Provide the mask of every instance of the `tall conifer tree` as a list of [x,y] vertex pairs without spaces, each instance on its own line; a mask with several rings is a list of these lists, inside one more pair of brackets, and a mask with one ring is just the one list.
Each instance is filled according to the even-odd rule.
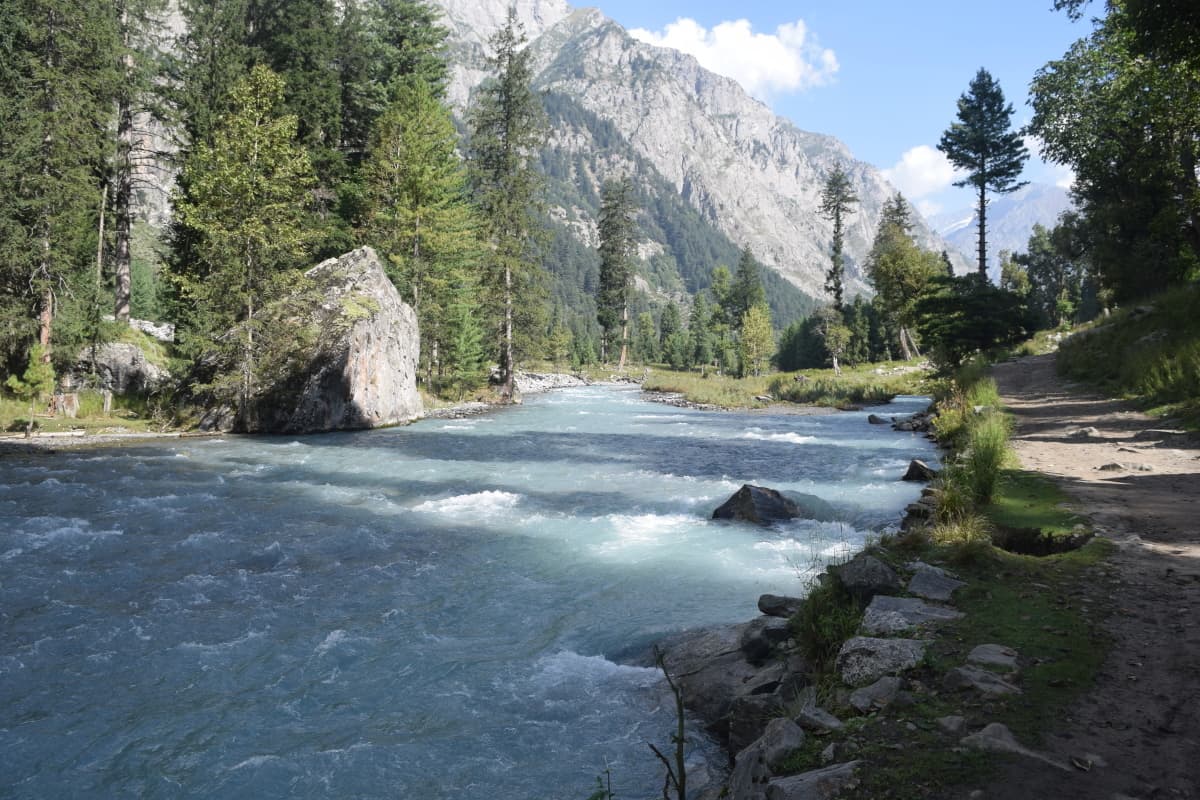
[[985,69],[981,68],[970,84],[967,92],[959,98],[957,119],[943,134],[938,146],[954,166],[967,172],[966,178],[955,182],[954,186],[972,186],[977,194],[978,246],[978,272],[986,278],[987,262],[986,227],[987,192],[1002,194],[1014,191],[1027,184],[1017,180],[1029,155],[1018,131],[1011,130],[1012,104],[1006,103],[1000,86]]
[[603,331],[602,359],[611,358],[616,331],[620,331],[620,352],[618,368],[623,368],[626,362],[629,336],[629,298],[633,275],[634,231],[632,183],[627,179],[607,182],[602,189],[602,202],[599,221],[599,247],[600,263],[599,290],[597,299],[598,319]]
[[834,308],[840,311],[843,303],[844,285],[844,231],[845,219],[858,201],[848,175],[841,167],[837,167],[828,176],[822,191],[821,214],[833,223],[833,235],[831,247],[831,266],[826,277],[825,289],[833,298]]
[[542,179],[533,166],[537,150],[544,141],[544,109],[531,87],[530,52],[525,46],[525,35],[514,8],[510,8],[505,26],[494,35],[490,42],[493,53],[489,60],[496,77],[482,85],[471,113],[470,163],[477,201],[483,214],[489,250],[485,271],[485,292],[494,309],[498,325],[501,395],[512,399],[514,392],[514,373],[522,339],[535,337],[543,307],[544,279],[533,255],[538,239],[536,216]]

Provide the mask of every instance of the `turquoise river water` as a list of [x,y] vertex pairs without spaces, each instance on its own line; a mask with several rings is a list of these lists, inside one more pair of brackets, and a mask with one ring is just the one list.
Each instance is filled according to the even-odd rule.
[[[591,386],[530,398],[522,407],[464,420],[429,420],[394,430],[305,437],[168,440],[134,447],[0,458],[0,796],[19,798],[148,797],[351,797],[514,800],[586,797],[607,764],[619,797],[654,797],[662,775],[645,743],[667,744],[674,716],[658,673],[628,664],[665,635],[698,626],[750,619],[759,593],[800,593],[803,577],[895,521],[920,488],[897,480],[911,457],[935,457],[925,438],[866,423],[867,411],[813,416],[683,410],[644,401],[637,391]],[[710,521],[711,510],[746,481],[818,497],[827,505],[823,520],[801,520],[769,529]],[[697,730],[692,758],[697,775],[721,757]],[[909,414],[925,405],[921,398],[900,398],[877,413]]]

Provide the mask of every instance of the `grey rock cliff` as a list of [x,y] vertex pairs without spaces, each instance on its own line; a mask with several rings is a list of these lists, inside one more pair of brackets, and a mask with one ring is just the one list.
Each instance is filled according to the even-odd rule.
[[415,385],[420,336],[415,313],[401,298],[388,278],[374,250],[364,247],[318,265],[306,273],[320,290],[320,303],[311,312],[319,334],[315,347],[302,361],[304,366],[264,392],[256,408],[256,432],[279,433],[302,433],[379,427],[409,422],[423,415],[423,406]]
[[[810,296],[821,297],[832,232],[831,223],[818,213],[822,185],[830,171],[840,166],[849,173],[860,203],[847,226],[848,288],[855,293],[866,289],[861,270],[869,250],[885,199],[895,192],[875,167],[854,159],[845,145],[831,136],[804,131],[747,94],[737,82],[704,69],[693,56],[641,42],[596,9],[572,9],[560,0],[521,0],[516,9],[529,37],[537,88],[565,94],[613,125],[649,163],[706,219],[738,244],[750,247],[758,258]],[[449,97],[460,110],[465,108],[475,87],[486,77],[487,38],[503,24],[505,0],[436,0],[451,32],[452,77]],[[918,241],[938,251],[947,245],[914,213]],[[615,172],[613,176],[627,165],[613,164]]]

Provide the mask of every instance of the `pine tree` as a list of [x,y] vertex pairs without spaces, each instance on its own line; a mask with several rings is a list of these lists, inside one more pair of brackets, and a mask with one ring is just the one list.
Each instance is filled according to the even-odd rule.
[[258,356],[263,345],[257,313],[299,278],[301,265],[309,250],[314,233],[309,206],[315,176],[306,152],[296,139],[297,119],[283,112],[283,81],[266,66],[257,66],[230,91],[230,112],[221,118],[213,132],[211,144],[201,143],[185,163],[183,187],[174,202],[179,223],[189,229],[199,261],[194,269],[174,275],[183,299],[202,311],[188,330],[194,350],[217,350],[232,370],[216,379],[212,388],[237,402],[240,428],[253,431],[256,423],[250,416],[257,385]]
[[470,159],[475,195],[483,216],[490,253],[486,261],[484,288],[499,320],[499,351],[501,395],[511,399],[514,393],[514,375],[522,340],[531,341],[543,327],[539,323],[544,310],[543,277],[533,257],[538,238],[536,217],[542,180],[533,166],[537,151],[544,141],[544,112],[531,84],[530,56],[522,26],[517,19],[515,9],[510,8],[505,26],[490,41],[493,52],[489,62],[497,76],[479,89],[477,102],[470,112],[471,128]]
[[659,340],[661,345],[665,346],[668,340],[674,335],[682,329],[682,322],[680,312],[678,307],[673,301],[668,303],[662,312],[659,323]]
[[[96,244],[97,216],[102,203],[101,177],[111,152],[108,127],[115,91],[118,42],[113,5],[95,0],[77,0],[69,3],[56,0],[0,0],[0,169],[0,296],[0,336],[0,353],[7,361],[24,352],[35,330],[43,359],[51,356],[59,300],[92,279]],[[74,360],[69,347],[61,355],[62,360]]]
[[767,300],[757,264],[748,246],[742,251],[735,276],[729,291],[728,302],[728,316],[737,331],[741,330],[742,322],[747,313],[756,306],[766,304]]
[[831,266],[826,277],[825,289],[833,299],[834,308],[840,312],[843,303],[844,285],[844,231],[845,219],[858,201],[848,175],[841,167],[837,167],[829,174],[823,188],[820,212],[827,219],[833,222],[833,235],[831,247]]
[[371,35],[376,49],[374,81],[389,93],[402,78],[414,77],[427,84],[437,99],[444,99],[448,73],[445,57],[447,30],[439,24],[440,13],[437,8],[424,0],[376,0],[370,19]]
[[620,329],[620,353],[618,369],[623,369],[626,363],[629,335],[629,298],[633,273],[634,235],[632,185],[628,179],[606,182],[602,190],[602,202],[599,220],[599,240],[600,270],[597,303],[597,317],[603,331],[601,358],[606,360],[611,357],[616,330]]
[[234,85],[244,77],[253,62],[253,50],[248,44],[250,26],[248,0],[180,0],[180,7],[185,23],[184,33],[177,39],[173,48],[174,54],[168,61],[170,84],[169,98],[180,123],[180,145],[183,157],[202,144],[211,144],[214,133],[222,116],[229,110],[230,93]]
[[443,325],[452,302],[461,305],[467,301],[458,290],[481,258],[478,221],[466,196],[466,172],[456,153],[458,138],[448,109],[438,101],[429,85],[413,76],[396,88],[394,101],[376,123],[369,156],[363,168],[366,222],[359,238],[375,247],[386,260],[393,281],[417,314],[421,331],[422,359],[431,389],[447,344]]
[[1017,180],[1029,155],[1018,131],[1011,130],[1012,105],[1006,103],[1000,86],[985,69],[981,68],[965,93],[958,100],[958,119],[943,134],[938,146],[954,166],[967,172],[966,178],[955,182],[954,186],[973,186],[977,193],[978,247],[978,272],[986,278],[987,262],[986,231],[987,192],[1002,194],[1012,192],[1027,184]]
[[34,421],[36,402],[53,391],[55,383],[54,371],[40,344],[34,344],[29,351],[26,368],[22,376],[10,375],[5,385],[21,400],[26,400],[30,403],[25,433],[26,438],[31,437]]
[[887,217],[878,230],[867,261],[866,272],[876,291],[878,300],[896,331],[899,347],[904,359],[909,359],[917,349],[910,330],[917,324],[914,314],[915,302],[929,286],[934,277],[943,273],[942,259],[936,254],[918,247],[897,217],[893,216],[889,222]]

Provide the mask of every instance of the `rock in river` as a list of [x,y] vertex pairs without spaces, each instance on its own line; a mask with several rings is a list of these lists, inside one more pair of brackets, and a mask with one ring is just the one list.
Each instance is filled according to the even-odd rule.
[[746,484],[713,512],[713,519],[725,519],[747,521],[762,525],[769,525],[774,522],[791,519],[802,516],[803,512],[800,506],[774,489]]

